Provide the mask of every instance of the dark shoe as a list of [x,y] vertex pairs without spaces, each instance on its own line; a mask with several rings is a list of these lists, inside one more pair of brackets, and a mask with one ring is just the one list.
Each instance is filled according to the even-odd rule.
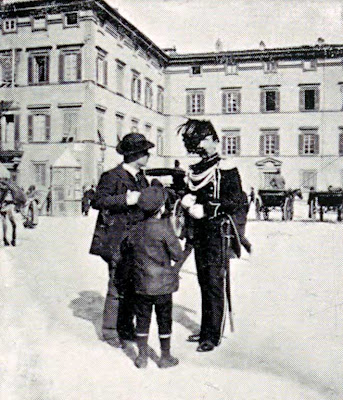
[[216,347],[211,341],[207,340],[199,344],[198,349],[197,347],[196,351],[201,352],[206,352],[211,351]]
[[168,356],[162,356],[158,362],[158,367],[161,368],[169,368],[175,366],[179,364],[179,360],[176,358],[170,355]]
[[147,356],[139,356],[135,359],[134,363],[137,368],[146,368],[148,363],[148,359]]
[[16,241],[14,238],[11,242],[12,247],[13,246],[16,246]]
[[190,342],[199,342],[200,340],[200,334],[193,334],[189,336],[188,335],[187,341]]
[[7,239],[4,238],[3,240],[4,242],[4,246],[9,246],[10,244]]

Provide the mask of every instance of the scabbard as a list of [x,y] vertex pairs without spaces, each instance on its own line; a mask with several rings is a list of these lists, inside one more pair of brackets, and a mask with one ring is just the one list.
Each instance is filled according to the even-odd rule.
[[226,272],[225,275],[225,287],[228,306],[229,317],[230,329],[231,332],[234,332],[234,327],[232,307],[231,293],[230,270],[230,252],[231,230],[232,228],[230,219],[227,218],[222,221],[221,227],[222,243],[222,260],[223,266]]

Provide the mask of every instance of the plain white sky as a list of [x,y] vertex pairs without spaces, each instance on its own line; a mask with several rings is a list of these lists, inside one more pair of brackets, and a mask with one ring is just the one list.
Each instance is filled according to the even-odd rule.
[[176,46],[179,53],[191,52],[214,51],[216,39],[220,38],[223,43],[223,50],[239,50],[258,48],[259,43],[262,39],[268,47],[278,47],[316,44],[317,37],[323,37],[326,43],[335,44],[343,43],[342,0],[215,0],[107,0],[112,6],[118,8],[119,12],[161,48]]

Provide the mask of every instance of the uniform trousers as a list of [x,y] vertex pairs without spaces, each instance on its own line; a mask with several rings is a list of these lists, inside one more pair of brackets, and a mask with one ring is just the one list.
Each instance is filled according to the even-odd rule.
[[137,336],[148,336],[153,308],[154,306],[156,315],[158,327],[159,336],[161,339],[170,337],[172,329],[172,294],[158,295],[154,295],[136,294],[136,302],[135,306],[136,320],[137,324],[136,325]]
[[226,299],[225,294],[225,268],[222,263],[221,219],[214,219],[212,220],[202,219],[194,222],[194,250],[198,281],[201,289],[202,311],[200,337],[200,343],[209,340],[216,346],[220,344],[224,328]]
[[134,319],[134,298],[135,294],[132,282],[127,283],[120,296],[119,297],[114,278],[117,266],[115,261],[108,262],[109,276],[108,288],[104,306],[102,330],[104,339],[110,339],[116,337],[116,330],[117,330],[119,337],[125,340],[132,340],[135,335],[135,330],[133,321]]

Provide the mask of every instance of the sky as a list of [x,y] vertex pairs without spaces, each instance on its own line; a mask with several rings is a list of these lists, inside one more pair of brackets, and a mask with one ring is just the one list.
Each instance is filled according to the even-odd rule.
[[314,45],[319,37],[324,38],[325,42],[331,44],[338,44],[343,43],[343,34],[342,11],[343,0],[168,0],[107,0],[113,7],[118,8],[120,13],[161,48],[168,48],[176,46],[178,53],[188,53],[214,51],[218,37],[223,44],[223,50],[241,50],[258,48],[261,40],[265,42],[267,48],[304,45]]

